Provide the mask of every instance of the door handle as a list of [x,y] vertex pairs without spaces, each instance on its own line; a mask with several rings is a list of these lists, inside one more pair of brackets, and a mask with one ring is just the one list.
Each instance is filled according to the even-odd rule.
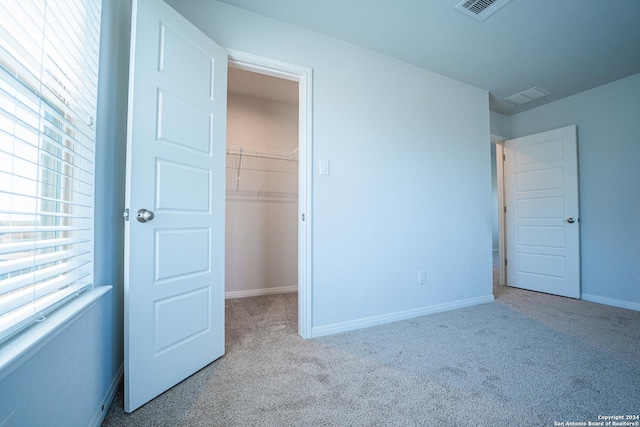
[[145,223],[150,221],[154,219],[155,214],[151,211],[147,210],[143,208],[143,209],[138,210],[137,215],[137,220],[142,223]]
[[566,221],[571,224],[573,224],[575,221],[576,220],[572,217],[568,217]]

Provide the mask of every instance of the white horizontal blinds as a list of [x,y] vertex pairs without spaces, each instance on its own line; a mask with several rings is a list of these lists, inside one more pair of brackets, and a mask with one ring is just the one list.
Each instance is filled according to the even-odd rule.
[[101,0],[1,0],[0,5],[0,142],[0,341],[27,325],[44,317],[47,313],[93,282],[93,211],[95,132],[94,122],[96,102]]

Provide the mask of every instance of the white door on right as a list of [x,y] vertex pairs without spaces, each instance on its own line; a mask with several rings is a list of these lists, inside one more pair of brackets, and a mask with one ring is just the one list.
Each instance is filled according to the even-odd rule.
[[507,284],[514,287],[580,299],[580,262],[579,239],[580,233],[578,191],[577,145],[576,126],[570,126],[559,129],[506,141],[504,165],[505,185],[507,256]]

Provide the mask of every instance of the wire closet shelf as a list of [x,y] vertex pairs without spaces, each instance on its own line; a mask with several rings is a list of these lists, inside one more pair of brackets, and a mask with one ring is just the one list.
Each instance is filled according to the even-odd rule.
[[227,146],[226,155],[226,194],[228,199],[253,200],[297,201],[298,193],[298,149],[288,152],[237,146]]

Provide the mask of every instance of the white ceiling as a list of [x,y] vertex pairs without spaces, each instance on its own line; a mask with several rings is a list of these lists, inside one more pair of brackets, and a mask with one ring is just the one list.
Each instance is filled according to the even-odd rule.
[[[226,3],[291,24],[353,43],[489,91],[491,110],[510,115],[640,72],[640,0],[514,0],[483,22],[479,22],[454,9],[462,0],[220,0]],[[552,94],[518,107],[502,100],[507,97],[533,87],[540,87]]]
[[228,71],[228,91],[233,93],[281,102],[294,104],[298,104],[299,94],[299,86],[297,82],[287,80],[230,67]]

